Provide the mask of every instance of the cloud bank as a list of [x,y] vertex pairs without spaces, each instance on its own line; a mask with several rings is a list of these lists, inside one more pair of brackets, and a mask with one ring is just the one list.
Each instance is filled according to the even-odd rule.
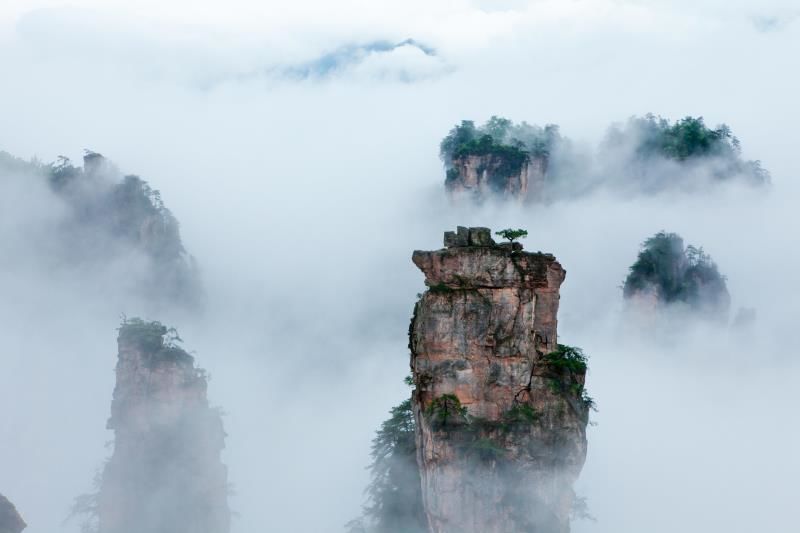
[[[442,232],[459,224],[528,228],[527,249],[554,252],[568,271],[561,299],[560,336],[591,355],[588,388],[600,407],[589,435],[589,458],[578,487],[598,521],[576,524],[577,532],[792,530],[794,482],[800,470],[791,390],[798,373],[793,339],[799,255],[790,242],[798,196],[792,138],[800,113],[794,104],[800,80],[788,66],[800,38],[796,23],[766,34],[753,27],[751,6],[742,2],[510,2],[498,10],[479,2],[236,3],[224,9],[207,2],[149,2],[76,2],[69,12],[61,2],[10,2],[0,12],[4,82],[0,88],[0,148],[22,157],[74,158],[89,146],[156,186],[180,223],[184,243],[200,264],[207,295],[207,312],[194,317],[170,310],[154,318],[135,294],[109,299],[103,284],[86,275],[56,276],[40,260],[60,204],[35,183],[4,175],[0,188],[2,366],[0,402],[8,406],[0,464],[4,494],[14,501],[33,533],[77,530],[77,523],[62,523],[73,497],[86,491],[104,458],[119,314],[143,315],[177,327],[200,366],[210,370],[210,401],[226,410],[227,456],[233,488],[234,531],[337,531],[359,512],[372,432],[407,392],[407,325],[423,277],[410,263],[411,250],[439,248]],[[735,187],[706,195],[624,200],[601,193],[532,210],[489,205],[480,209],[450,206],[444,197],[438,143],[452,125],[469,116],[481,121],[494,114],[537,123],[555,122],[576,139],[597,143],[609,123],[649,111],[674,119],[690,114],[729,124],[741,139],[747,158],[760,158],[771,172],[774,192],[763,197]],[[620,287],[642,240],[664,228],[710,252],[727,278],[733,306],[757,309],[755,328],[745,333],[702,326],[656,336],[624,318]],[[306,65],[356,42],[359,60],[333,76],[272,79],[244,76],[277,65]],[[408,43],[385,52],[365,50],[362,43],[402,43],[410,37],[436,53]],[[423,72],[432,64],[437,75],[401,77],[406,59]],[[124,280],[131,265],[110,265],[108,279]],[[791,7],[784,1],[759,5],[760,14]]]

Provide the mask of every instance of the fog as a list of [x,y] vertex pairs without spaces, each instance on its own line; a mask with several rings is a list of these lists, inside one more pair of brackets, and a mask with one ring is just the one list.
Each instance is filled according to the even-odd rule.
[[[49,162],[63,154],[78,160],[84,148],[102,152],[124,172],[139,174],[157,190],[180,222],[184,244],[200,266],[206,293],[203,309],[159,311],[125,285],[137,262],[125,259],[90,273],[45,261],[63,205],[42,183],[6,176],[0,180],[0,403],[4,406],[0,444],[0,491],[16,505],[34,533],[75,532],[80,524],[65,520],[74,497],[91,489],[93,475],[109,454],[106,425],[114,382],[115,340],[121,314],[159,320],[177,328],[200,366],[210,371],[210,401],[224,410],[235,531],[334,532],[361,512],[371,437],[389,410],[408,395],[407,324],[424,276],[411,264],[411,250],[440,248],[443,231],[462,225],[527,228],[526,250],[553,252],[568,271],[561,295],[559,340],[582,347],[591,358],[587,387],[598,406],[588,433],[589,456],[576,488],[597,520],[573,524],[577,533],[794,531],[793,497],[800,466],[793,387],[800,373],[794,341],[800,253],[794,245],[800,196],[795,153],[800,77],[790,68],[800,40],[800,22],[791,2],[540,2],[310,2],[129,2],[12,0],[0,8],[0,150]],[[620,198],[609,191],[545,206],[449,205],[437,143],[462,118],[483,121],[494,114],[538,124],[557,123],[565,136],[596,147],[610,123],[649,112],[674,119],[701,114],[710,126],[725,121],[741,140],[745,159],[760,159],[773,176],[768,193],[733,187],[702,193]],[[708,251],[727,277],[733,308],[755,307],[757,320],[749,332],[696,323],[654,331],[623,312],[621,284],[643,240],[663,228]],[[348,46],[367,46],[332,69],[306,78],[284,73]],[[401,44],[408,37],[436,50],[432,56],[411,45],[373,52],[367,45],[380,40]]]

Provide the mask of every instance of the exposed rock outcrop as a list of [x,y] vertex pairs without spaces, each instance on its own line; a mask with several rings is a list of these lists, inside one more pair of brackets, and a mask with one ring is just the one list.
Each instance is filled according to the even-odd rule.
[[446,249],[413,252],[413,262],[423,271],[428,289],[417,303],[410,328],[411,368],[416,387],[412,401],[416,420],[418,461],[422,483],[422,497],[431,532],[507,533],[512,532],[562,533],[569,531],[569,515],[574,495],[572,488],[585,460],[587,443],[585,434],[590,404],[583,390],[586,364],[564,365],[558,353],[564,347],[557,344],[557,315],[560,287],[566,272],[551,254],[521,252],[519,245],[494,245],[487,228],[461,228],[445,235]]
[[122,324],[118,339],[119,355],[116,371],[117,379],[108,426],[115,434],[114,451],[104,470],[97,499],[98,533],[225,533],[229,531],[230,514],[227,501],[227,470],[220,459],[225,436],[219,411],[209,407],[207,397],[207,379],[204,371],[195,367],[193,358],[169,339],[178,337],[159,323],[133,319]]
[[27,526],[15,507],[10,501],[1,494],[0,495],[0,533],[21,533]]
[[484,200],[492,196],[523,201],[529,198],[540,199],[544,187],[547,164],[547,157],[529,157],[519,164],[510,163],[506,154],[488,154],[486,155],[466,155],[452,160],[452,167],[448,169],[445,185],[448,192],[452,197],[468,196],[478,200]]

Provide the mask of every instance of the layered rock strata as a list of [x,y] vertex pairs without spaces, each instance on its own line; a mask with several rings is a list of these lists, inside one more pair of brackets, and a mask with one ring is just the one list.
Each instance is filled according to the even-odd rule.
[[206,372],[194,366],[194,358],[170,340],[170,331],[159,323],[130,320],[120,327],[118,342],[119,352],[116,374],[117,379],[108,426],[115,434],[113,455],[105,466],[97,499],[99,533],[225,533],[229,531],[230,514],[227,501],[227,470],[220,459],[225,436],[219,411],[208,406]]
[[21,533],[27,526],[15,507],[10,501],[1,494],[0,495],[0,533]]
[[510,165],[503,155],[489,154],[485,155],[468,155],[454,159],[447,172],[446,189],[454,199],[465,196],[481,201],[495,196],[523,201],[530,199],[541,199],[547,167],[547,158],[528,157],[521,165]]
[[417,302],[410,328],[411,369],[416,387],[412,398],[417,430],[417,457],[421,475],[423,500],[430,531],[437,533],[501,533],[516,532],[561,533],[569,531],[569,515],[574,495],[572,486],[584,463],[587,445],[585,432],[590,404],[583,394],[585,368],[559,366],[552,356],[557,350],[557,316],[560,284],[565,280],[565,271],[552,254],[522,252],[518,244],[495,245],[487,228],[461,228],[445,234],[445,248],[435,251],[414,251],[412,260],[424,274],[428,289]]

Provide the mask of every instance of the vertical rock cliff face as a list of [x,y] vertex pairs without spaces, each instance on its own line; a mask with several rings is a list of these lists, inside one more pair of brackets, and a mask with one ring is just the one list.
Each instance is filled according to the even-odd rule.
[[519,165],[511,164],[503,155],[488,154],[486,155],[468,155],[452,160],[452,166],[447,170],[446,189],[453,197],[469,196],[480,201],[494,196],[524,201],[528,199],[539,199],[542,194],[547,166],[547,159],[543,157],[530,157]]
[[512,532],[560,533],[569,531],[569,514],[574,496],[572,486],[584,463],[587,444],[585,434],[590,404],[582,393],[586,366],[568,369],[558,363],[557,318],[560,287],[566,272],[551,254],[521,252],[519,244],[494,245],[486,228],[459,228],[458,233],[445,233],[445,250],[413,252],[413,262],[423,271],[428,289],[417,303],[410,328],[411,367],[416,388],[413,399],[417,431],[417,449],[425,511],[431,532],[507,533]]
[[115,434],[114,451],[103,472],[97,503],[99,533],[228,533],[230,514],[227,502],[227,470],[220,459],[225,436],[219,412],[209,407],[206,395],[207,381],[204,371],[195,367],[193,357],[170,341],[170,331],[159,323],[130,320],[121,325],[118,339],[119,355],[116,371],[117,379],[108,426]]
[[17,511],[13,504],[0,493],[0,533],[20,533],[26,528],[26,524]]

